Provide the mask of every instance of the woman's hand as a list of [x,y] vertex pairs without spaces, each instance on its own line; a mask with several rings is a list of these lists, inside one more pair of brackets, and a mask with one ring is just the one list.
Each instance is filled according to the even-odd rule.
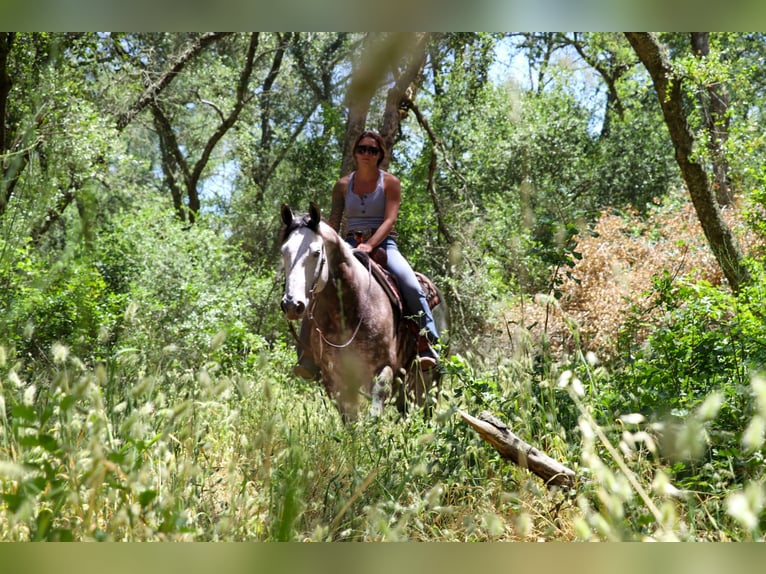
[[369,254],[373,251],[373,247],[367,243],[359,243],[356,248],[365,253]]

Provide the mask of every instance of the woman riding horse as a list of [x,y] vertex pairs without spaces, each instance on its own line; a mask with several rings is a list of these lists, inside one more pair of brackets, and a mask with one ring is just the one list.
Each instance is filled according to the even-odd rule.
[[[408,262],[401,254],[396,243],[395,225],[401,203],[401,184],[398,178],[379,168],[386,154],[385,144],[379,133],[367,129],[359,135],[354,146],[354,156],[357,169],[347,176],[340,178],[333,187],[332,206],[329,224],[339,233],[344,212],[347,217],[347,243],[368,254],[378,247],[386,251],[388,269],[397,279],[399,288],[407,308],[418,319],[423,341],[418,352],[421,368],[429,369],[437,365],[439,357],[434,347],[439,341],[439,334],[432,314],[424,293],[416,276]],[[294,374],[306,379],[314,379],[318,374],[318,369],[304,329],[302,326],[298,362],[294,368]]]
[[405,413],[408,402],[427,407],[427,396],[434,383],[438,384],[438,373],[430,372],[418,373],[410,366],[414,343],[406,334],[407,327],[397,321],[396,313],[384,288],[374,277],[369,259],[364,263],[359,260],[351,247],[322,219],[318,206],[312,204],[307,215],[295,216],[287,205],[282,205],[281,214],[284,227],[281,233],[282,264],[285,270],[285,292],[280,305],[287,320],[302,319],[307,335],[307,342],[315,351],[315,357],[321,368],[323,386],[347,423],[357,418],[361,396],[369,397],[372,416],[380,415],[386,402],[391,398],[395,400],[400,412]]

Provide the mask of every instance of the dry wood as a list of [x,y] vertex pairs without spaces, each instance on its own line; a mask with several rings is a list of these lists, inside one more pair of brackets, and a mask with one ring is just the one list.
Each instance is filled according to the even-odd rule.
[[522,468],[526,468],[544,480],[546,485],[552,485],[570,487],[574,485],[575,473],[536,448],[528,444],[512,433],[504,423],[487,411],[483,411],[478,418],[472,416],[462,411],[458,411],[463,419],[500,453],[502,457],[510,460]]

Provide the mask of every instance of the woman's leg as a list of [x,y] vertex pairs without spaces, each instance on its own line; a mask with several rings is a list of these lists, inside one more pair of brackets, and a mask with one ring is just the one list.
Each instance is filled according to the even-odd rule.
[[401,294],[409,311],[417,316],[421,330],[425,328],[428,339],[432,343],[438,342],[439,334],[432,314],[424,293],[416,276],[408,262],[399,251],[394,239],[388,238],[380,245],[386,249],[389,271],[397,277]]

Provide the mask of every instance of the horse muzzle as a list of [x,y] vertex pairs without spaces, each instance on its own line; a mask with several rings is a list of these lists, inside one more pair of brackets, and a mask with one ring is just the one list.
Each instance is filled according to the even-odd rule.
[[289,296],[284,296],[281,303],[281,308],[288,320],[296,320],[302,318],[306,309],[305,303],[301,301],[297,301],[293,298]]

